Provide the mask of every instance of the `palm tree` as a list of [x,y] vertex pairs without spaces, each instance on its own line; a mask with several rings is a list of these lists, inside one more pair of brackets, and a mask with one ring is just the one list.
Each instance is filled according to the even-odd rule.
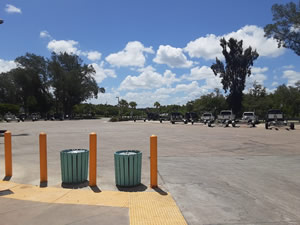
[[133,101],[132,100],[129,104],[129,106],[133,109],[135,109],[137,105],[137,103]]
[[154,107],[159,108],[161,106],[159,102],[157,100],[154,104]]

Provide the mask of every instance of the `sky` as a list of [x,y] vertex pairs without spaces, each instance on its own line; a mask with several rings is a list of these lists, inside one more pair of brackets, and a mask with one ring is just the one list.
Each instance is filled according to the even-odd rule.
[[273,39],[264,37],[263,27],[272,22],[271,8],[274,3],[285,4],[291,1],[283,0],[172,0],[97,0],[54,0],[50,1],[32,0],[0,0],[0,18],[5,21],[0,26],[0,73],[8,71],[16,66],[14,59],[29,52],[49,58],[52,52],[65,52],[79,55],[85,64],[92,64],[96,71],[95,78],[99,86],[106,89],[106,94],[99,94],[97,99],[91,99],[86,102],[97,104],[109,104],[116,105],[118,101],[116,97],[137,103],[137,107],[151,107],[157,100],[161,105],[178,104],[182,105],[203,95],[213,92],[216,87],[222,89],[220,79],[214,75],[210,67],[215,61],[216,57],[224,61],[219,41],[222,37],[243,40],[244,48],[250,46],[259,53],[259,57],[254,63],[251,76],[246,79],[246,93],[255,81],[265,86],[268,92],[274,91],[279,85],[284,84],[292,86],[300,79],[300,70],[299,57],[291,50],[277,47],[277,42]]

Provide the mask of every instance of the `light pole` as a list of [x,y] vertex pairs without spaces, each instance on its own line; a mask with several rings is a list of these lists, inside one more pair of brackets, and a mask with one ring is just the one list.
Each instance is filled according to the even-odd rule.
[[119,119],[120,117],[120,110],[119,97],[118,96],[116,97],[118,100],[118,109]]

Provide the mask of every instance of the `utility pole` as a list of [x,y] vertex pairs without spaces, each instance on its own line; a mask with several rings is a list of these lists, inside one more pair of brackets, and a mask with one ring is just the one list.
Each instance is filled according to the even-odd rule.
[[120,117],[120,110],[119,97],[118,96],[116,97],[118,100],[118,109],[119,119]]

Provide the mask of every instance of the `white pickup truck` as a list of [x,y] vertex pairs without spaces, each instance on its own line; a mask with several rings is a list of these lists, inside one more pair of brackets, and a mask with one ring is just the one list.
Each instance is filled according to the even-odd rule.
[[235,127],[235,116],[232,111],[233,110],[222,110],[218,116],[217,118],[219,123],[222,123],[226,125],[227,128],[228,124],[232,124],[233,127]]
[[249,123],[258,123],[258,121],[257,117],[254,112],[244,112],[242,118],[242,122]]
[[208,112],[206,112],[202,114],[201,119],[200,117],[201,122],[207,123],[208,122],[212,122],[216,119],[215,118],[212,113]]
[[231,121],[235,119],[235,116],[231,110],[222,110],[218,116],[218,120],[231,120]]

